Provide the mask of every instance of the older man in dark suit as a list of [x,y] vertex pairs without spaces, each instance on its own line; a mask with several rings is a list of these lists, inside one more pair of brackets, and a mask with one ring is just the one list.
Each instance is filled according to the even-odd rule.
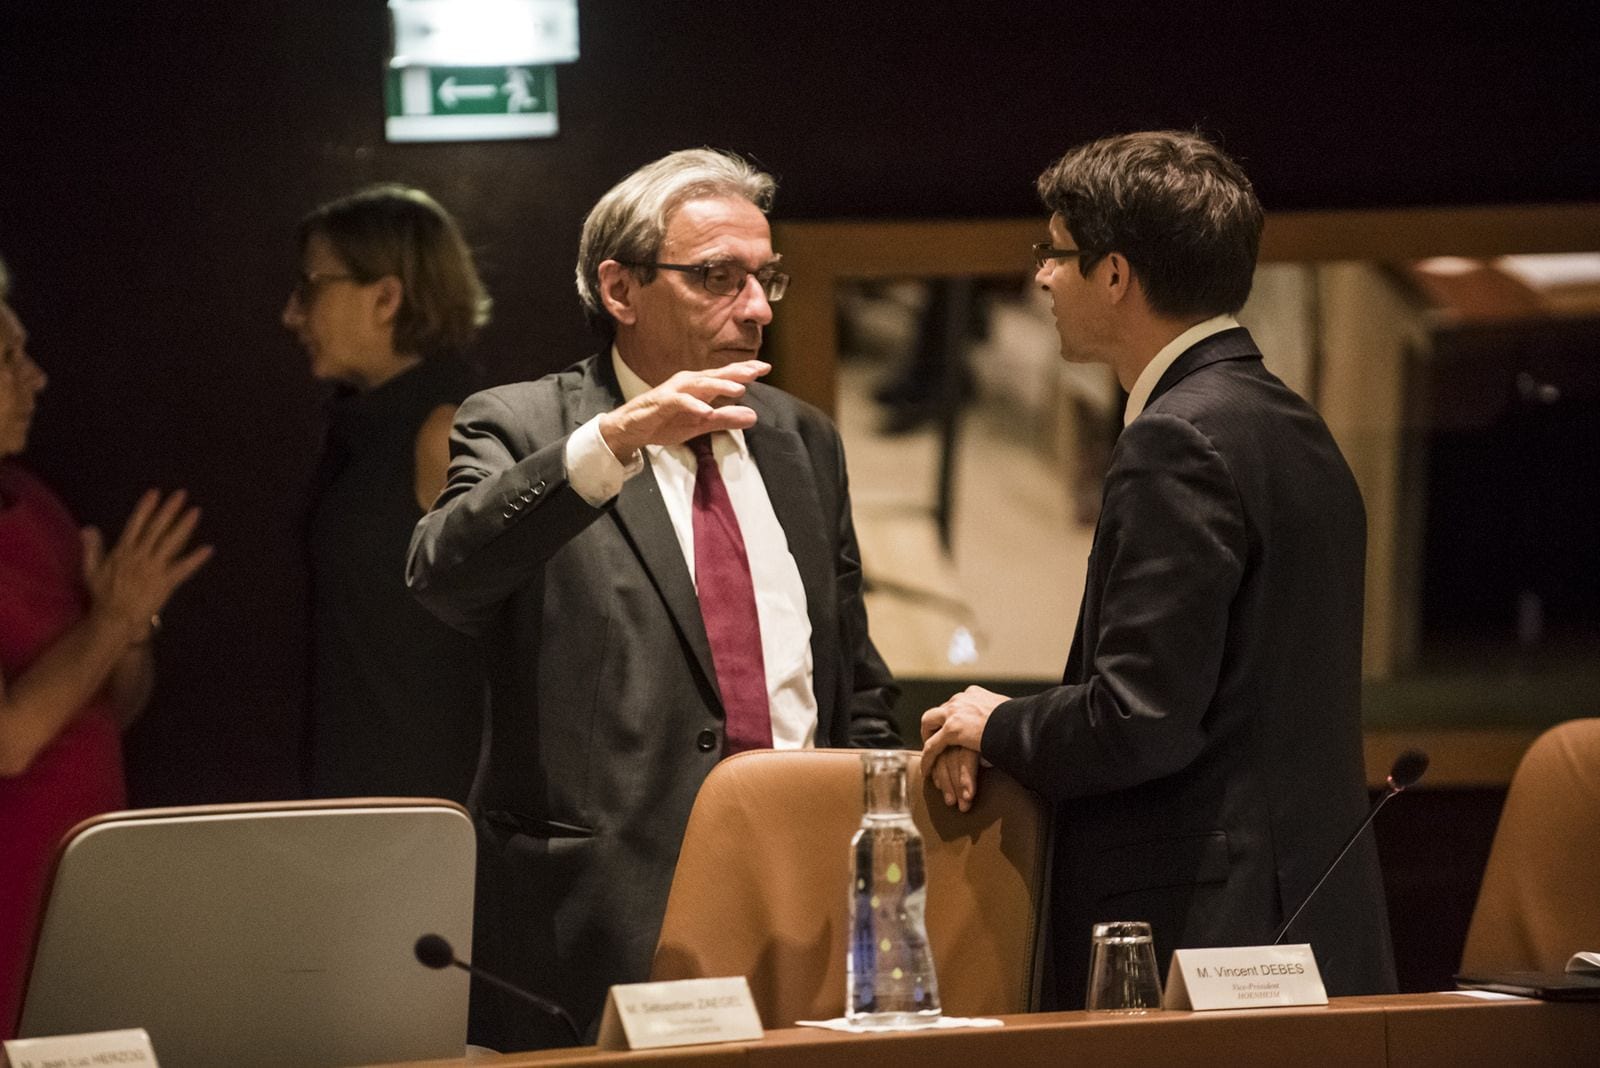
[[[1055,999],[1065,1009],[1083,1005],[1091,925],[1110,920],[1150,920],[1163,969],[1173,948],[1264,944],[1304,898],[1366,810],[1359,722],[1365,515],[1355,480],[1319,415],[1266,369],[1251,337],[1234,319],[1251,287],[1263,215],[1247,178],[1225,154],[1199,136],[1157,131],[1106,139],[1075,149],[1040,177],[1051,239],[1035,248],[1039,282],[1051,295],[1064,359],[1108,363],[1129,395],[1124,427],[1109,468],[1077,629],[1061,686],[1017,700],[972,686],[923,716],[924,767],[949,804],[971,804],[981,756],[1059,803],[1053,896]],[[1393,962],[1376,851],[1367,836],[1285,936],[1312,944],[1331,995],[1393,990]]]
[[[820,411],[757,381],[769,368],[757,358],[766,324],[787,283],[765,218],[774,182],[733,155],[696,149],[673,154],[632,174],[602,198],[585,221],[577,283],[590,318],[612,343],[606,351],[539,381],[496,388],[467,398],[456,415],[448,485],[414,534],[408,580],[437,615],[486,641],[492,667],[492,744],[481,788],[477,962],[564,1005],[586,1030],[595,1022],[609,984],[646,979],[685,823],[700,782],[723,754],[751,748],[899,744],[889,719],[895,689],[868,635],[839,434]],[[477,988],[472,1005],[474,1042],[517,1049],[571,1043],[551,1022],[493,990]]]

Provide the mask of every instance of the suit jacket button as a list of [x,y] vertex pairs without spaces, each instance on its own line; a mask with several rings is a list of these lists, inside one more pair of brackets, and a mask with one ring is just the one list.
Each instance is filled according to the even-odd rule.
[[716,748],[718,739],[714,731],[707,729],[700,731],[696,739],[696,745],[699,750],[703,752],[710,752]]

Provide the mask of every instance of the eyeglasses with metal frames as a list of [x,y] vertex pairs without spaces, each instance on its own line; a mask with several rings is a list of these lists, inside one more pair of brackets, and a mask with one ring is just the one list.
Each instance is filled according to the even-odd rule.
[[703,288],[714,295],[733,296],[742,292],[748,279],[753,276],[769,302],[776,303],[782,299],[791,277],[772,264],[752,272],[731,261],[717,261],[696,265],[647,262],[617,261],[627,267],[662,269],[697,275]]
[[1091,251],[1073,248],[1057,248],[1046,242],[1032,244],[1033,257],[1037,268],[1041,269],[1049,262],[1053,260],[1071,258],[1080,258],[1095,254]]

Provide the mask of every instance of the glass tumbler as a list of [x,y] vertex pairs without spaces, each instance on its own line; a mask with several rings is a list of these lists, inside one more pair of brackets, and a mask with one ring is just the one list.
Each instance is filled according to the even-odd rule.
[[1086,1010],[1093,1011],[1140,1014],[1161,1008],[1162,995],[1150,925],[1144,922],[1119,921],[1096,924],[1093,929]]

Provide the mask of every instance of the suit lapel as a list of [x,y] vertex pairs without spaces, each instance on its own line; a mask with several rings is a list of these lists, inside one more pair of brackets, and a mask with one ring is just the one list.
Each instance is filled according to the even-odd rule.
[[647,460],[644,471],[626,482],[617,500],[614,514],[616,521],[659,591],[670,614],[720,703],[720,693],[698,600],[677,536],[663,502],[652,470]]
[[745,402],[757,411],[758,422],[744,434],[802,581],[812,628],[813,689],[818,705],[818,739],[831,738],[837,659],[832,652],[838,627],[836,597],[833,590],[832,554],[812,465],[798,434],[782,424],[777,411],[757,397],[748,394]]
[[[625,540],[632,548],[660,594],[676,626],[720,705],[720,693],[696,592],[673,527],[648,460],[643,471],[625,482],[614,506],[613,517]],[[569,401],[569,433],[594,416],[621,405],[621,395],[612,370],[609,354],[601,353]]]

